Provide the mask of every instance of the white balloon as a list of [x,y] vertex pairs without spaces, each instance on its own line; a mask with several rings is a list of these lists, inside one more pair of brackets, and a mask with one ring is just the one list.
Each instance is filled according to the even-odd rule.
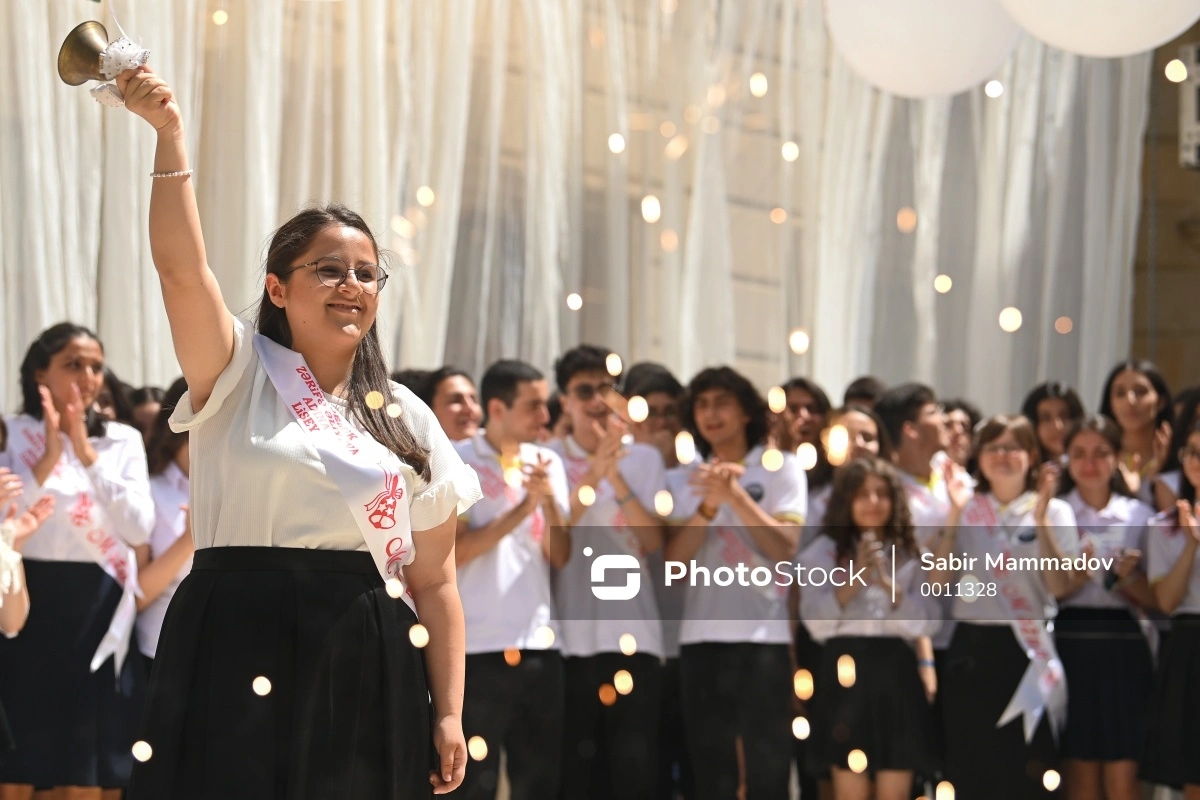
[[1200,0],[1000,0],[1012,17],[1031,34],[1048,44],[1074,54],[1101,57],[1121,57],[1150,50],[1180,35],[1200,18]]
[[842,57],[861,76],[879,88],[904,97],[925,97],[956,94],[983,82],[1000,68],[1017,44],[1021,30],[997,0],[833,0],[825,4],[828,29]]

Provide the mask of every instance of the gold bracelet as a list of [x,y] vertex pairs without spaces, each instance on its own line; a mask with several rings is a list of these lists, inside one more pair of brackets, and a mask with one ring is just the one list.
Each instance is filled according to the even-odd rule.
[[173,177],[188,176],[193,173],[193,169],[186,169],[188,170],[165,172],[152,172],[149,177],[156,178],[168,178]]

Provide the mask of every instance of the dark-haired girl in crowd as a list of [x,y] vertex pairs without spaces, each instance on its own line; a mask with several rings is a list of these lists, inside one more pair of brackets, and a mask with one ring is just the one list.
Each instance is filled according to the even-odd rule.
[[925,581],[903,485],[893,465],[878,457],[859,457],[839,469],[821,535],[799,557],[806,569],[867,566],[867,587],[857,585],[808,587],[801,594],[801,617],[814,638],[825,645],[813,696],[808,769],[820,776],[832,773],[834,795],[840,800],[855,800],[873,795],[881,800],[910,800],[914,773],[932,774],[936,767],[934,719],[912,644],[920,638],[928,639],[941,623],[938,605],[920,592]]
[[[193,567],[172,598],[157,648],[142,737],[153,749],[153,757],[135,768],[130,800],[256,800],[260,798],[416,797],[449,792],[462,783],[467,757],[462,727],[464,624],[453,564],[457,519],[479,496],[478,480],[459,458],[426,405],[409,390],[389,382],[375,319],[388,277],[376,239],[361,216],[338,204],[301,211],[275,231],[267,248],[265,283],[254,325],[230,315],[207,258],[188,160],[182,114],[170,88],[146,66],[116,78],[128,110],[146,119],[158,132],[149,218],[150,245],[187,390],[169,419],[174,432],[188,432],[192,528],[196,546]],[[419,617],[427,644],[418,650],[409,634]]]
[[969,473],[974,472],[976,467],[972,451],[974,431],[982,419],[982,415],[975,405],[964,399],[952,399],[943,402],[945,414],[947,434],[945,452],[948,457]]
[[1119,455],[1118,465],[1131,491],[1143,502],[1153,504],[1153,480],[1164,466],[1172,436],[1173,414],[1172,398],[1165,377],[1152,362],[1141,360],[1130,360],[1116,365],[1108,375],[1102,393],[1100,412],[1117,423],[1122,433],[1122,449]]
[[130,398],[132,387],[120,380],[112,370],[106,366],[104,370],[103,382],[95,400],[95,409],[99,416],[106,420],[119,422],[123,424],[133,426],[134,422]]
[[1150,701],[1148,733],[1141,775],[1151,782],[1183,789],[1186,800],[1200,800],[1200,625],[1200,505],[1197,500],[1200,483],[1200,423],[1192,421],[1179,456],[1183,477],[1175,510],[1160,513],[1151,519],[1148,540],[1150,581],[1160,609],[1172,617],[1172,630],[1161,651]]
[[1082,402],[1074,389],[1059,381],[1050,381],[1037,386],[1029,392],[1022,405],[1021,413],[1034,427],[1041,452],[1041,462],[1055,461],[1062,465],[1065,451],[1064,437],[1074,424],[1083,419],[1085,412]]
[[[892,457],[892,449],[882,422],[873,410],[865,406],[849,405],[828,412],[826,416],[827,424],[818,434],[818,465],[809,472],[810,481],[805,531],[801,548],[806,547],[820,531],[833,489],[833,476],[836,467],[853,459],[868,456],[879,456],[890,461]],[[818,484],[815,491],[812,483]]]
[[668,469],[678,465],[675,439],[683,428],[680,416],[680,405],[685,389],[674,376],[664,368],[651,370],[645,367],[636,374],[626,374],[624,384],[624,394],[627,399],[637,396],[646,400],[646,418],[641,421],[631,421],[630,431],[635,442],[653,446],[659,453]]
[[792,686],[787,588],[779,586],[703,585],[719,568],[766,568],[794,558],[805,513],[805,479],[793,453],[765,450],[769,413],[765,402],[747,379],[729,367],[703,369],[689,384],[682,414],[702,460],[675,468],[668,475],[668,487],[674,499],[674,517],[683,522],[667,539],[666,559],[687,563],[694,559],[697,569],[690,574],[681,629],[680,681],[686,735],[694,771],[697,797],[726,800],[739,790],[739,751],[744,757],[744,783],[749,798],[786,797],[792,749],[790,694]]
[[783,385],[786,403],[783,413],[778,416],[782,427],[776,433],[779,449],[795,451],[801,444],[807,443],[816,446],[820,432],[826,426],[827,416],[831,408],[831,403],[822,387],[814,381],[801,377],[794,377]]
[[190,569],[195,548],[188,513],[189,494],[190,452],[188,434],[172,432],[169,422],[171,414],[187,389],[187,383],[181,378],[174,382],[164,397],[164,405],[150,430],[148,457],[151,493],[155,504],[155,524],[148,544],[138,547],[142,596],[138,602],[139,613],[137,623],[139,647],[147,660],[152,662],[155,656],[165,614],[173,596]]
[[1200,391],[1185,391],[1176,398],[1174,410],[1175,427],[1162,469],[1153,481],[1154,505],[1158,511],[1173,511],[1183,483],[1182,468],[1179,456],[1185,446],[1189,431],[1197,419],[1197,413],[1200,409]]
[[26,504],[46,495],[54,498],[54,513],[24,547],[24,568],[32,602],[29,618],[21,637],[0,643],[0,692],[18,748],[0,756],[0,784],[24,786],[26,791],[69,786],[90,787],[84,797],[100,798],[101,790],[121,790],[128,784],[145,680],[144,668],[132,642],[138,580],[134,548],[148,539],[154,515],[142,437],[131,427],[101,418],[93,408],[104,382],[104,349],[95,334],[83,327],[63,322],[44,331],[30,346],[21,365],[22,413],[6,419],[10,443],[0,462],[21,477]]
[[424,383],[424,391],[418,394],[430,407],[442,428],[452,443],[473,437],[478,430],[482,419],[482,410],[475,385],[467,373],[452,366],[444,366],[429,374]]
[[142,434],[144,441],[148,442],[150,432],[161,409],[165,395],[164,390],[156,386],[146,386],[131,391],[129,395],[132,423]]
[[1145,576],[1146,523],[1154,512],[1149,506],[1133,498],[1116,463],[1122,437],[1116,423],[1101,415],[1092,415],[1075,424],[1062,440],[1068,461],[1060,490],[1076,517],[1082,553],[1113,561],[1111,569],[1075,573],[1068,595],[1060,601],[1054,634],[1068,684],[1067,726],[1060,742],[1068,797],[1077,800],[1106,797],[1110,800],[1134,800],[1141,796],[1136,771],[1142,748],[1146,706],[1152,674],[1152,654],[1136,615],[1156,605]]
[[[1053,496],[1056,480],[1049,469],[1039,478],[1040,449],[1032,425],[1022,416],[991,417],[980,429],[976,441],[980,473],[974,497],[961,477],[947,465],[945,478],[952,505],[950,515],[933,548],[937,560],[954,556],[976,559],[965,565],[936,560],[928,579],[952,596],[952,616],[958,622],[946,654],[941,689],[946,747],[944,773],[960,797],[975,800],[1046,797],[1042,776],[1057,763],[1051,725],[1061,723],[1065,714],[1066,687],[1046,621],[1055,617],[1056,599],[1069,593],[1071,572],[1004,569],[1008,558],[1074,557],[1078,552],[1078,535],[1071,506]],[[1017,691],[1035,678],[1044,692]],[[989,566],[987,556],[1005,559]]]

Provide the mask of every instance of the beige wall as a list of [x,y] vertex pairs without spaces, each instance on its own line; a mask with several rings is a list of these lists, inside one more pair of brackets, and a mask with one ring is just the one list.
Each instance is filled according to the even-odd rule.
[[[1164,78],[1165,65],[1179,54],[1179,45],[1200,42],[1200,23],[1186,33],[1157,51],[1151,77],[1152,107],[1143,162],[1143,197],[1135,271],[1133,356],[1153,359],[1165,373],[1173,390],[1200,382],[1200,316],[1196,302],[1200,297],[1200,172],[1179,167],[1178,152],[1179,87]],[[1153,278],[1149,268],[1151,244],[1155,252],[1156,269]],[[1154,204],[1156,219],[1149,213]]]

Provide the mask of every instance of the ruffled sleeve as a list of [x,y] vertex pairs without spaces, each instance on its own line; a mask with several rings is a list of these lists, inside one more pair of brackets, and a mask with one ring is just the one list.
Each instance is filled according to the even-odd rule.
[[442,430],[431,410],[406,387],[393,383],[394,398],[401,407],[404,419],[417,439],[428,447],[431,478],[428,483],[422,482],[415,487],[411,495],[409,512],[411,528],[414,532],[428,530],[439,525],[452,515],[463,515],[482,495],[477,475],[471,467],[464,463]]

